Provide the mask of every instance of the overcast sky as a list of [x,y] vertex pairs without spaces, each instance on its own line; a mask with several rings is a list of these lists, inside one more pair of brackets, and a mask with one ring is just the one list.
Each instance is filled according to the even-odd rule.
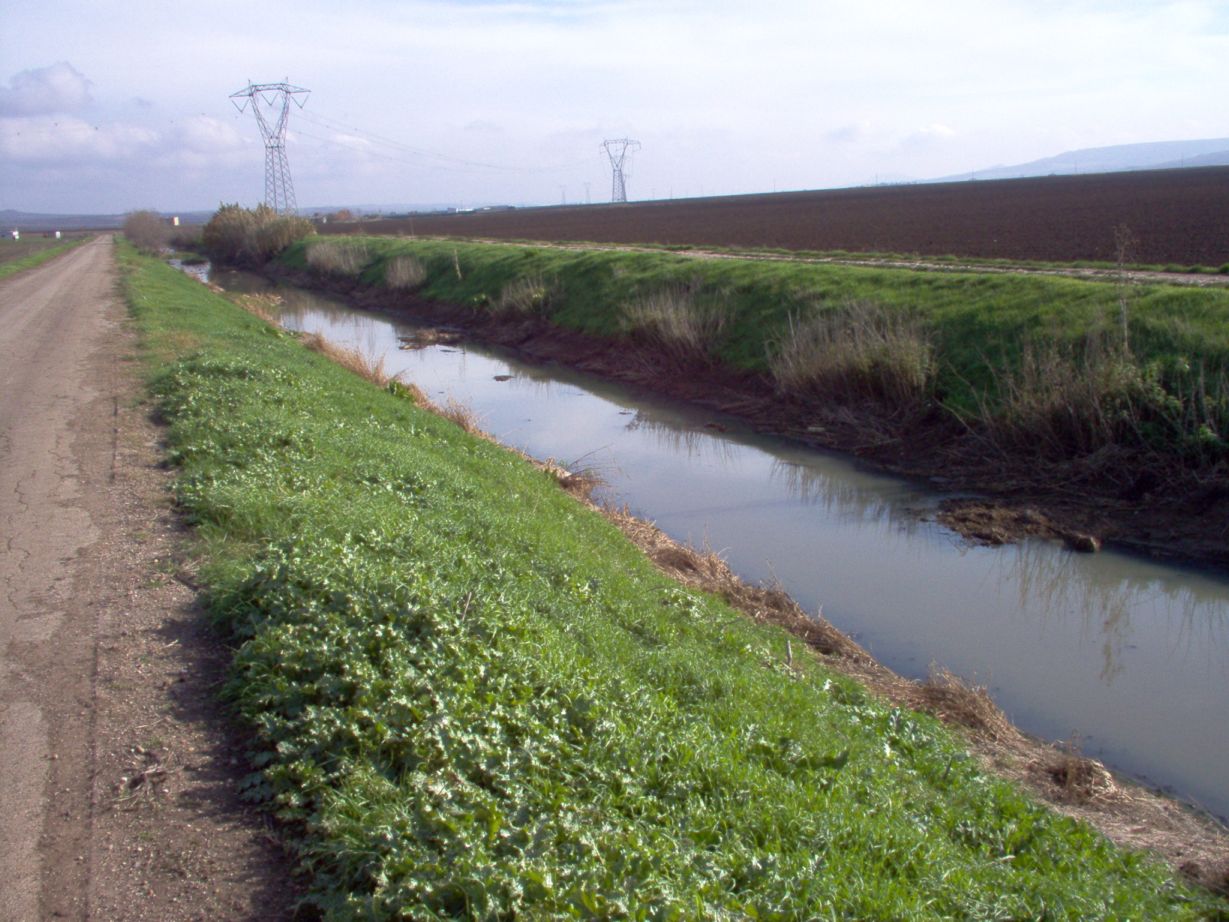
[[636,199],[826,187],[953,174],[1099,145],[1229,136],[1229,2],[1001,0],[827,2],[823,0],[434,0],[311,0],[172,4],[162,0],[0,0],[0,208],[59,213],[210,209],[222,202],[258,203],[263,198],[264,150],[253,114],[235,110],[228,96],[250,83],[288,82],[312,91],[292,113],[287,150],[299,205],[410,203],[547,203],[609,200],[612,175],[599,146],[604,138],[634,137],[643,145],[630,164],[629,197]]

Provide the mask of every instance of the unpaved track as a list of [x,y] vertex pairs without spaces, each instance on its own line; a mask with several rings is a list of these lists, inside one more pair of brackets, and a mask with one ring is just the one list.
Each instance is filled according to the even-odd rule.
[[0,894],[0,922],[57,919],[285,918],[290,900],[286,867],[262,825],[235,800],[235,778],[244,770],[214,699],[226,656],[202,625],[193,594],[176,576],[178,537],[166,497],[166,473],[158,469],[157,432],[138,405],[133,342],[116,290],[112,240],[106,236],[0,284]]
[[[102,395],[84,375],[88,357],[106,322],[101,306],[111,295],[110,244],[97,240],[38,270],[20,275],[0,287],[0,519],[4,524],[4,546],[0,564],[0,742],[0,875],[9,894],[0,907],[4,919],[29,920],[40,918],[44,836],[53,834],[46,816],[55,793],[67,789],[82,795],[91,757],[94,632],[92,606],[74,591],[75,561],[100,535],[83,503],[83,463],[106,470],[110,459],[90,445],[90,457],[82,457],[74,444],[83,407]],[[56,801],[57,809],[77,820],[58,834],[59,846],[83,856],[88,841],[90,805],[79,796]],[[84,897],[86,861],[75,861],[71,867],[57,869],[58,885],[79,906]]]

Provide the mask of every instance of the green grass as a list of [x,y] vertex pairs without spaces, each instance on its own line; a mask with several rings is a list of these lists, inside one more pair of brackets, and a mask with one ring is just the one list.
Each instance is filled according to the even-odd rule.
[[0,279],[39,265],[56,256],[85,242],[92,238],[65,239],[57,240],[50,238],[32,237],[28,236],[17,242],[8,237],[0,238]]
[[549,475],[323,359],[168,267],[124,251],[125,286],[150,360],[150,387],[168,429],[179,507],[197,531],[209,606],[236,648],[229,698],[251,728],[251,771],[245,792],[279,815],[315,903],[329,918],[934,919],[1198,918],[1227,912],[1225,904],[1189,889],[1152,860],[1116,849],[1086,827],[1048,812],[979,770],[947,731],[930,718],[888,707],[806,657],[787,668],[785,634],[752,623],[717,600],[668,582],[609,523],[563,494]]
[[[351,240],[369,255],[358,277],[373,287],[385,284],[385,266],[411,255],[426,272],[417,292],[431,300],[482,308],[498,304],[501,292],[519,279],[532,278],[552,293],[541,314],[560,326],[614,339],[628,335],[628,307],[666,293],[684,291],[696,312],[722,317],[702,351],[711,359],[734,370],[771,375],[774,355],[796,326],[859,304],[908,317],[934,350],[933,398],[939,407],[965,420],[1019,431],[1019,421],[996,418],[1015,404],[1003,398],[1016,390],[1027,357],[1041,351],[1071,357],[1078,371],[1085,348],[1121,340],[1122,300],[1127,303],[1129,353],[1118,357],[1129,366],[1129,391],[1110,400],[1128,416],[1116,437],[1137,439],[1146,449],[1176,456],[1198,468],[1229,460],[1229,290],[1165,285],[1120,285],[1115,282],[972,272],[922,272],[900,269],[729,259],[696,259],[665,252],[582,251],[534,246],[368,237]],[[280,257],[287,266],[305,269],[308,244],[299,243]]]

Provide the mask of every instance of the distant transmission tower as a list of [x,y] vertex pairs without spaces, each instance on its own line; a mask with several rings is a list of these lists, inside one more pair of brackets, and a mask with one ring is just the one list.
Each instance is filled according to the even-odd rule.
[[229,97],[241,113],[251,104],[265,144],[265,204],[278,213],[294,214],[298,211],[285,147],[288,118],[291,99],[302,109],[309,90],[283,82],[276,84],[251,84]]
[[612,196],[612,202],[618,203],[627,201],[625,166],[627,159],[631,153],[640,149],[640,142],[625,138],[605,140],[602,145],[610,161],[613,173]]

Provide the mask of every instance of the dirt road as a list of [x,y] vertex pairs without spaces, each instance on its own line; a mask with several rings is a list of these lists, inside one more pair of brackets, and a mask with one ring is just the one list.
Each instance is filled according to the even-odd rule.
[[112,240],[102,237],[49,263],[0,283],[0,711],[0,920],[284,918],[291,900],[287,868],[259,819],[246,812],[235,796],[235,778],[245,770],[216,703],[216,687],[224,672],[225,653],[206,629],[180,571],[178,527],[167,503],[166,473],[159,469],[158,433],[139,404],[133,337],[116,294]]

